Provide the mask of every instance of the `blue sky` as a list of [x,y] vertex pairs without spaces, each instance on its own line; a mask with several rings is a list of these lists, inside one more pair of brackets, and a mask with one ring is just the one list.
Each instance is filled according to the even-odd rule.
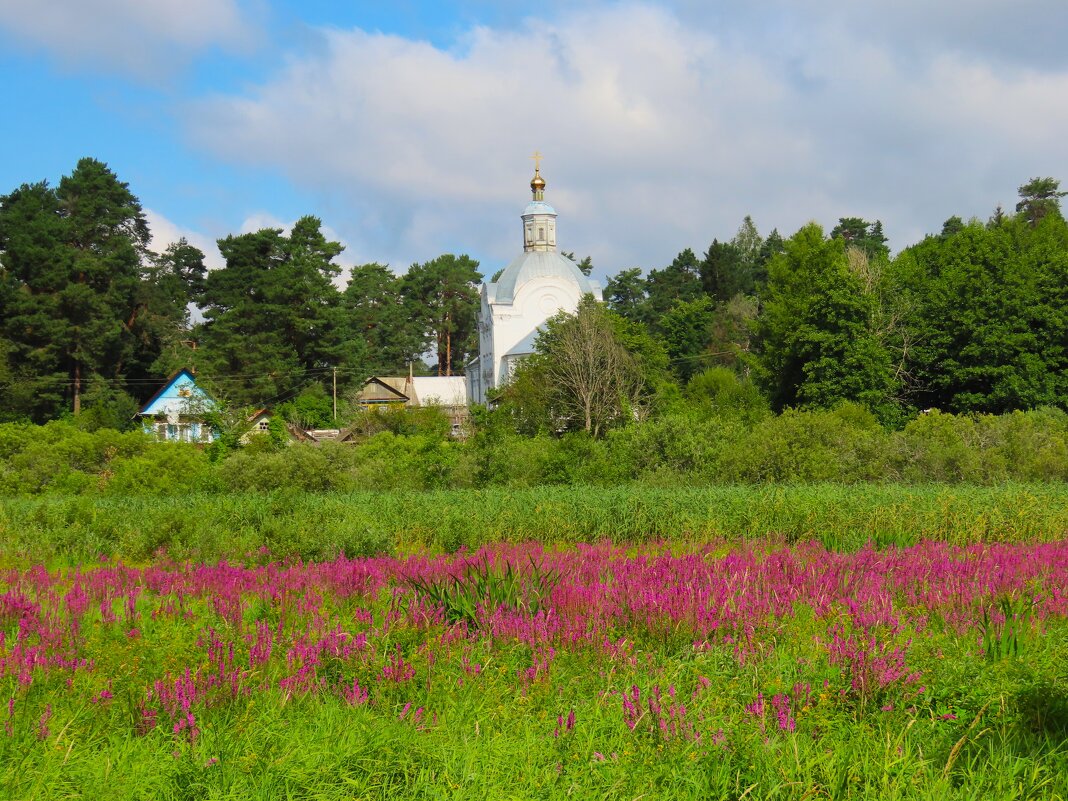
[[730,239],[747,213],[764,234],[774,227],[787,235],[812,218],[830,228],[841,215],[881,219],[895,249],[911,243],[952,215],[987,217],[998,203],[1011,209],[1018,185],[1039,174],[1068,180],[1068,4],[1060,0],[944,0],[940,2],[856,0],[766,0],[760,4],[689,0],[670,2],[288,2],[265,0],[0,0],[0,73],[3,77],[4,123],[0,128],[0,193],[39,179],[55,182],[86,154],[107,162],[143,201],[159,246],[183,234],[210,253],[214,238],[315,214],[347,247],[343,263],[386,262],[398,270],[448,251],[471,253],[491,274],[520,250],[518,215],[527,199],[533,149],[543,151],[547,196],[560,213],[560,245],[592,258],[601,279],[625,267],[661,267],[685,246],[702,252],[714,237]]

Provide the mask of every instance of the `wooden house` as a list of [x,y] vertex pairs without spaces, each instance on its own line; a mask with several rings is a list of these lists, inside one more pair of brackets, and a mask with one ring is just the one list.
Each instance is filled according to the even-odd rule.
[[[241,441],[247,445],[251,437],[267,434],[270,430],[272,419],[276,416],[272,409],[262,408],[253,412],[249,418],[249,429],[243,437]],[[283,421],[285,431],[288,437],[289,442],[296,442],[317,443],[317,439],[302,428],[287,421]]]
[[367,379],[357,396],[357,402],[363,410],[382,409],[393,407],[423,407],[432,406],[441,408],[450,419],[454,436],[461,436],[468,413],[466,379],[462,376],[410,376],[404,377],[391,377],[373,376]]
[[172,374],[160,389],[146,402],[137,415],[146,431],[153,433],[159,441],[205,443],[210,442],[218,436],[205,417],[215,408],[214,402],[196,383],[194,375],[188,370],[182,369]]

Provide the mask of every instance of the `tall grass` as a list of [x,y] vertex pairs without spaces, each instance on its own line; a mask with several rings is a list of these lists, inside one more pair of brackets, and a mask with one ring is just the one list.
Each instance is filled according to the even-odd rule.
[[854,550],[870,542],[880,546],[913,544],[927,538],[958,543],[997,541],[1050,541],[1068,534],[1068,487],[1062,484],[978,486],[818,485],[655,488],[650,486],[505,488],[419,492],[279,493],[238,495],[138,496],[49,496],[0,499],[0,551],[8,562],[24,560],[54,562],[94,560],[103,555],[142,561],[162,551],[172,558],[242,559],[266,548],[273,557],[297,556],[310,559],[390,553],[412,547],[451,551],[499,541],[587,542],[605,539],[627,543],[773,537],[789,542],[814,539],[835,550]]

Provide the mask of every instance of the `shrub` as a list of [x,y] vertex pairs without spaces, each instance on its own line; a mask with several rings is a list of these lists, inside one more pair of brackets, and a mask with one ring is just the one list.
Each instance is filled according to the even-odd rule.
[[747,482],[790,482],[879,480],[885,477],[885,451],[887,436],[871,413],[859,405],[846,403],[833,410],[801,411],[789,409],[778,416],[767,418],[741,437],[735,446],[724,451],[724,479]]
[[107,495],[179,495],[197,492],[214,492],[222,488],[218,474],[212,467],[205,452],[194,445],[179,443],[157,443],[141,454],[128,459],[117,461],[114,471],[105,484]]
[[114,468],[123,460],[141,454],[150,444],[149,438],[140,431],[122,433],[112,429],[100,429],[92,432],[82,430],[68,421],[55,421],[42,426],[22,430],[15,424],[4,425],[5,433],[0,444],[8,452],[0,472],[0,492],[11,494],[35,494],[43,492],[82,492],[103,485]]
[[723,367],[714,367],[694,376],[688,383],[685,390],[685,396],[691,402],[710,409],[713,413],[723,416],[737,416],[748,422],[754,422],[770,415],[770,408],[766,399],[755,384],[739,376],[733,370]]
[[908,423],[900,434],[900,444],[898,450],[899,472],[904,479],[911,482],[949,482],[976,481],[981,478],[981,467],[978,450],[975,446],[975,419],[970,417],[947,414],[934,410]]

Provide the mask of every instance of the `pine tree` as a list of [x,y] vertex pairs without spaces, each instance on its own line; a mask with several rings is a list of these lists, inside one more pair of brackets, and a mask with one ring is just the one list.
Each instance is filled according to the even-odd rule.
[[477,315],[479,304],[478,285],[483,276],[477,271],[478,262],[465,255],[446,254],[426,263],[413,265],[403,279],[403,293],[405,306],[412,319],[418,322],[428,344],[437,353],[437,374],[447,376],[462,371],[463,366],[477,351]]
[[25,414],[39,420],[55,416],[66,403],[75,415],[81,411],[83,395],[91,380],[120,380],[132,361],[152,359],[142,351],[154,345],[139,338],[135,330],[142,291],[142,265],[147,255],[148,229],[139,201],[105,164],[85,157],[54,191],[45,183],[26,185],[0,200],[0,250],[3,254],[0,296],[0,335],[9,342],[7,355],[15,384],[5,395],[6,415]]

